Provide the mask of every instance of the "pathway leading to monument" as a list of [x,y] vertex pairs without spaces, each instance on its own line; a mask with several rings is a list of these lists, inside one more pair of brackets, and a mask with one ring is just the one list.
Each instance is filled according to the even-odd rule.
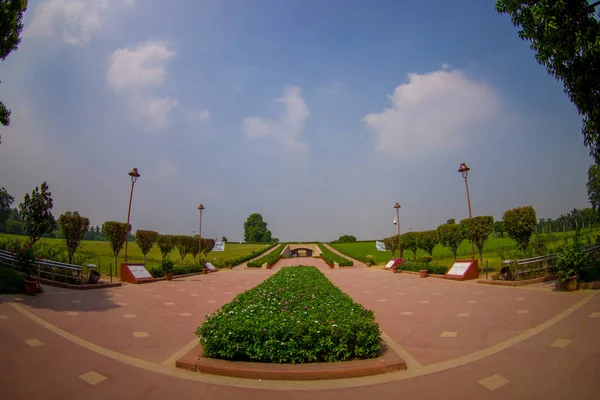
[[[53,290],[40,296],[3,296],[0,301],[0,352],[3,356],[0,372],[0,398],[12,399],[43,395],[47,399],[142,398],[273,399],[281,397],[279,390],[285,390],[285,396],[294,399],[361,399],[367,396],[394,399],[404,396],[422,399],[495,398],[560,399],[567,398],[588,399],[597,398],[594,382],[600,375],[600,341],[596,340],[600,327],[600,299],[595,292],[558,293],[545,289],[495,287],[466,282],[454,282],[364,268],[329,269],[319,259],[298,258],[282,261],[272,270],[235,269],[170,281],[85,292]],[[176,370],[172,361],[179,352],[195,340],[194,330],[206,315],[232,299],[238,293],[256,285],[278,270],[280,265],[315,265],[336,285],[366,307],[373,309],[383,332],[410,356],[408,371],[355,379],[309,382],[275,382],[234,379]]]

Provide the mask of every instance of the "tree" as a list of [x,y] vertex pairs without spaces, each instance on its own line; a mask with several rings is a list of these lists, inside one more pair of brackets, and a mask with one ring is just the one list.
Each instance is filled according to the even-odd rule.
[[[198,247],[198,242],[193,237],[189,236],[182,235],[180,236],[176,236],[175,239],[176,246],[179,252],[182,265],[184,262],[185,258],[188,253],[193,253],[194,249]],[[194,257],[195,260],[195,254]],[[196,253],[197,255],[197,250]]]
[[[17,50],[21,39],[20,35],[23,28],[22,19],[23,15],[27,8],[27,0],[0,0],[0,58],[3,62],[13,50]],[[10,122],[11,110],[6,107],[0,100],[0,123],[4,126],[9,126]],[[1,135],[0,142],[1,144]]]
[[4,225],[5,221],[7,221],[11,214],[11,206],[14,201],[14,197],[10,195],[4,187],[0,187],[0,227]]
[[505,228],[509,237],[516,241],[518,246],[522,252],[526,251],[531,235],[535,232],[537,219],[535,211],[532,206],[526,206],[505,211],[503,218]]
[[414,259],[415,263],[416,261],[416,252],[418,248],[417,233],[415,232],[410,231],[400,235],[400,244],[402,249],[413,251]]
[[594,164],[589,167],[588,172],[587,192],[588,198],[593,210],[597,212],[600,210],[600,167],[598,164]]
[[465,236],[464,232],[460,225],[454,224],[444,224],[437,227],[440,245],[441,244],[449,249],[450,249],[453,254],[455,261],[457,257],[457,251],[459,247],[464,240]]
[[438,231],[436,230],[427,230],[429,231],[418,232],[417,237],[418,247],[424,250],[428,254],[432,256],[432,252],[435,247],[439,242]]
[[[386,250],[391,251],[392,255],[392,259],[394,256],[394,254],[396,250],[398,250],[399,243],[398,236],[399,235],[395,235],[395,236],[388,237],[383,239],[384,244],[386,248]],[[402,258],[402,250],[400,250],[399,257],[400,258]]]
[[202,238],[202,253],[203,253],[205,257],[211,252],[215,245],[216,241],[213,239]]
[[163,263],[167,258],[170,252],[174,249],[175,245],[175,241],[174,236],[170,235],[159,235],[156,242],[157,246],[158,246],[162,256]]
[[159,235],[158,232],[150,230],[137,230],[135,235],[136,237],[136,241],[143,255],[144,264],[146,264],[146,256],[152,248],[156,242]]
[[494,232],[500,236],[501,237],[505,236],[504,235],[505,229],[503,221],[495,221],[494,224]]
[[123,247],[126,240],[127,236],[131,229],[131,225],[117,221],[106,221],[102,226],[102,233],[108,240],[110,245],[113,252],[115,267],[115,271],[117,271],[118,259],[118,255],[120,251]]
[[337,241],[341,243],[350,242],[356,242],[356,237],[352,235],[342,235]]
[[46,233],[51,233],[56,225],[55,219],[51,212],[53,205],[53,201],[47,183],[44,181],[41,185],[41,189],[37,186],[31,194],[26,194],[23,201],[19,206],[20,214],[24,223],[24,229],[29,237],[31,245],[36,242]]
[[228,240],[226,236],[222,236],[221,241],[223,242],[227,242]]
[[471,239],[473,243],[478,249],[480,257],[480,264],[483,265],[483,251],[485,243],[494,229],[494,221],[492,216],[479,216],[459,221],[461,226],[465,232],[465,236]]
[[271,232],[267,228],[267,223],[263,219],[262,214],[254,213],[249,216],[247,220],[244,224],[244,242],[271,242]]
[[519,38],[530,42],[530,48],[536,52],[535,57],[538,63],[545,66],[548,73],[563,83],[565,92],[576,107],[582,117],[582,131],[584,138],[584,144],[590,148],[590,153],[599,164],[600,160],[600,87],[600,21],[595,15],[599,0],[591,4],[588,0],[497,0],[496,9],[499,13],[509,15],[514,26],[519,28]]
[[448,219],[446,223],[447,224],[455,224],[456,222],[457,221],[453,218],[449,219]]
[[59,217],[58,222],[62,232],[65,242],[67,248],[69,263],[73,264],[73,256],[83,238],[89,229],[90,223],[89,218],[80,216],[77,211],[73,212],[67,211]]

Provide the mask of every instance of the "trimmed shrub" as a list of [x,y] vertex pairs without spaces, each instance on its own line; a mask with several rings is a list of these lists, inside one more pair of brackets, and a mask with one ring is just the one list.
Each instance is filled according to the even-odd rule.
[[272,252],[256,260],[247,263],[247,267],[261,267],[265,263],[271,266],[273,265],[282,258],[281,254],[280,254],[285,246],[284,244],[281,244]]
[[380,348],[380,332],[372,311],[366,309],[336,287],[315,267],[297,266],[283,268],[261,284],[239,295],[230,303],[223,306],[215,314],[210,314],[196,332],[207,356],[227,360],[284,363],[333,362],[376,357]]
[[333,265],[335,261],[341,266],[339,267],[346,266],[353,266],[353,261],[346,258],[338,255],[332,252],[320,243],[317,245],[322,252],[321,257],[327,265]]

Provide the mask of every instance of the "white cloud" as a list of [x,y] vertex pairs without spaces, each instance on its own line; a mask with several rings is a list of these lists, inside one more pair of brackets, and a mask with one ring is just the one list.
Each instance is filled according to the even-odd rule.
[[[24,37],[41,37],[46,38],[51,37],[56,38],[68,44],[75,45],[85,44],[91,39],[92,35],[103,27],[103,20],[109,7],[118,6],[124,2],[121,0],[43,0],[33,9],[33,16],[24,33]],[[125,4],[130,7],[134,5],[134,0],[126,0]]]
[[179,104],[177,99],[167,96],[157,96],[148,91],[152,88],[163,84],[167,76],[166,68],[168,61],[176,55],[164,42],[145,42],[132,49],[126,48],[117,49],[109,57],[109,63],[107,71],[107,82],[112,89],[126,98],[132,113],[136,117],[145,119],[148,123],[147,128],[151,130],[165,130],[169,125],[169,116],[173,108]]
[[464,144],[467,130],[482,122],[487,121],[499,114],[500,102],[495,90],[489,84],[472,80],[462,72],[445,64],[442,70],[424,74],[408,73],[409,82],[398,86],[390,97],[392,106],[379,113],[371,113],[364,117],[363,122],[375,133],[375,147],[378,152],[393,154],[414,154],[433,149],[454,147]]
[[285,112],[279,117],[278,121],[257,117],[249,117],[245,118],[242,124],[242,132],[248,137],[254,139],[269,137],[286,147],[296,150],[302,151],[306,151],[306,145],[298,139],[303,130],[306,120],[310,115],[308,108],[300,95],[301,89],[296,86],[286,86],[283,91],[283,97],[274,100],[285,104]]
[[207,109],[203,109],[196,113],[194,113],[194,119],[195,119],[201,122],[207,122],[211,120],[210,111]]
[[170,97],[132,97],[130,100],[130,107],[135,116],[143,118],[147,121],[147,128],[150,130],[163,130],[169,127],[169,117],[171,110],[179,104],[178,100]]
[[129,88],[152,86],[162,84],[166,77],[166,65],[169,60],[175,56],[175,53],[171,50],[163,42],[144,42],[134,49],[123,48],[115,50],[109,57],[109,67],[107,73],[107,79],[112,88],[118,91]]

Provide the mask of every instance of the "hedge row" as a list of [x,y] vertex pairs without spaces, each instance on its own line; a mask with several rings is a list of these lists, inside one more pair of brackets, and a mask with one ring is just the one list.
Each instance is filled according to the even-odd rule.
[[281,244],[272,252],[256,260],[247,263],[247,267],[261,267],[265,263],[271,266],[273,265],[282,258],[281,254],[280,254],[286,245],[285,244]]
[[432,265],[426,266],[422,263],[407,261],[406,262],[403,267],[400,268],[401,270],[414,272],[418,272],[421,270],[426,269],[428,272],[428,274],[438,274],[443,275],[447,273],[449,267],[443,266],[436,266]]
[[[202,264],[186,265],[177,265],[173,266],[173,272],[174,276],[202,272],[202,268],[205,266],[203,262]],[[160,266],[155,267],[148,268],[148,272],[155,278],[159,278],[164,276],[164,269]]]
[[258,250],[259,251],[254,250],[250,253],[230,260],[216,260],[211,263],[216,267],[221,268],[225,267],[228,265],[236,266],[246,262],[261,255],[267,251],[278,245],[278,243],[273,243],[270,245],[262,249]]
[[372,311],[366,309],[336,287],[316,267],[296,266],[283,268],[261,284],[239,295],[231,302],[209,315],[196,332],[207,356],[227,360],[281,363],[333,362],[376,357],[380,347],[380,332]]
[[318,245],[322,252],[321,257],[328,265],[332,266],[336,261],[340,267],[345,266],[353,266],[353,261],[346,258],[338,255],[332,252],[320,243]]

